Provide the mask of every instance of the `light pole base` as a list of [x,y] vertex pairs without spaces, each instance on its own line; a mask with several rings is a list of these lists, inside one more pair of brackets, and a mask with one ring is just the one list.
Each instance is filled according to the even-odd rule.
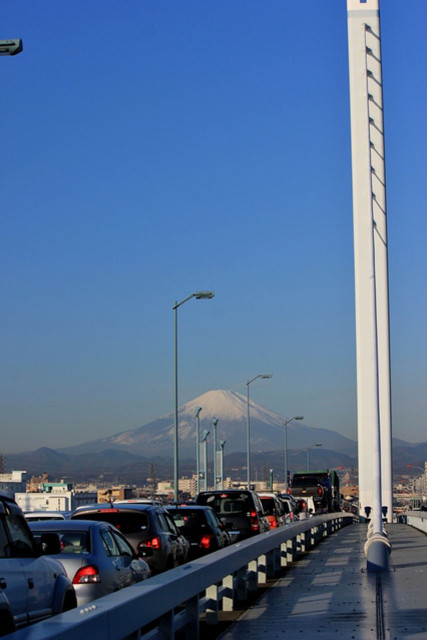
[[391,553],[391,545],[386,536],[380,533],[374,533],[366,542],[364,548],[365,555],[367,559],[367,571],[370,572],[389,571],[389,557]]

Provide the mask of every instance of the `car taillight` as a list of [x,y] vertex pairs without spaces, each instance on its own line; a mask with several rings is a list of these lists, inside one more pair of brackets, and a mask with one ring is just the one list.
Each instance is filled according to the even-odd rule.
[[318,487],[318,495],[321,496],[323,492],[322,488],[320,487]]
[[268,515],[267,517],[270,524],[270,528],[277,528],[278,526],[277,517],[273,515]]
[[255,511],[251,511],[253,512],[250,512],[250,519],[251,527],[252,531],[259,531],[260,525],[259,527],[259,522],[257,514]]
[[150,548],[154,550],[160,550],[161,548],[161,541],[160,537],[154,537],[141,543],[140,543],[139,547],[142,548],[146,547]]
[[85,567],[80,568],[76,573],[72,581],[73,584],[88,584],[97,583],[101,582],[101,580],[98,569],[95,565],[90,565]]
[[201,539],[199,544],[199,548],[204,549],[209,549],[214,536],[211,534],[205,534]]

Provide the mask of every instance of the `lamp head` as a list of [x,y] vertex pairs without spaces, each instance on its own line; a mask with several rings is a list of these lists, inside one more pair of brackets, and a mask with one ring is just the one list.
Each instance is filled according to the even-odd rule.
[[214,291],[198,291],[193,294],[196,299],[209,299],[213,298],[215,294]]
[[14,39],[10,40],[0,40],[0,56],[9,55],[16,55],[22,51],[23,51],[23,45],[21,39]]
[[269,379],[273,377],[273,375],[271,374],[262,374],[259,376],[263,379]]
[[194,411],[195,413],[195,414],[196,419],[199,415],[202,409],[202,407],[196,406]]

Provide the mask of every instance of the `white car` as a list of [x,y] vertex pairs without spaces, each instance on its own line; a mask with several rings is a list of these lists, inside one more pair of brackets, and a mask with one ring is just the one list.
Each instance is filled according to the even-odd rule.
[[14,500],[0,493],[0,634],[4,635],[27,625],[76,607],[77,602],[75,591],[62,565],[59,561],[43,556],[37,546],[21,510]]
[[24,516],[27,522],[42,521],[49,520],[65,520],[66,518],[65,513],[58,511],[30,511],[28,512],[24,512]]

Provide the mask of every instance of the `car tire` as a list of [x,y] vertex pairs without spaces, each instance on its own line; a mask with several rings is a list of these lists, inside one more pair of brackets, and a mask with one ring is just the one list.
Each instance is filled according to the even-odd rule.
[[4,611],[0,613],[0,636],[4,636],[9,634],[15,631],[15,626],[11,614]]
[[74,592],[69,592],[65,594],[62,612],[65,612],[73,609],[77,607],[77,600],[76,596]]

